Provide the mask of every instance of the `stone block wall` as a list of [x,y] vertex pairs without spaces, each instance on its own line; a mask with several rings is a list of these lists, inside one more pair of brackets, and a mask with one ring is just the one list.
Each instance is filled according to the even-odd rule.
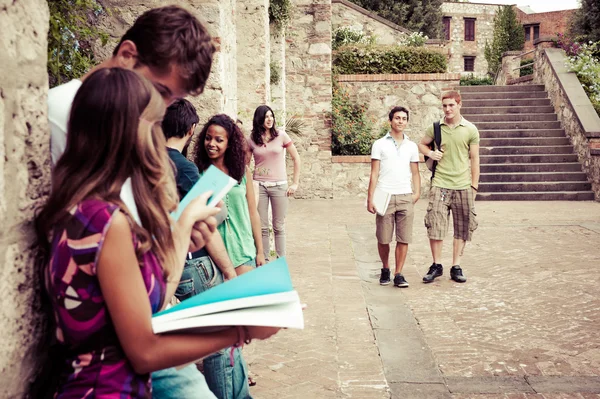
[[298,115],[304,123],[302,136],[293,138],[302,160],[302,170],[299,189],[296,194],[296,198],[332,198],[331,147],[330,120],[332,94],[331,57],[331,29],[332,7],[330,0],[294,0],[294,11],[286,35],[286,102],[288,115]]
[[[412,74],[390,75],[341,75],[338,79],[341,86],[347,89],[353,102],[367,105],[367,116],[373,120],[377,121],[374,134],[378,135],[385,127],[389,126],[388,112],[395,106],[404,106],[410,111],[409,124],[405,132],[413,141],[419,142],[423,136],[426,128],[434,122],[442,117],[441,100],[442,91],[459,87],[460,74],[454,73],[446,74]],[[366,196],[370,170],[370,157],[333,157],[333,198],[339,198],[361,196]],[[425,166],[420,165],[423,196],[428,192],[430,173]]]
[[566,56],[563,50],[554,48],[544,48],[541,42],[536,48],[534,70],[534,84],[544,84],[558,117],[578,156],[579,161],[582,165],[583,169],[591,183],[597,201],[600,201],[600,120],[575,74],[567,71],[565,64]]
[[332,0],[332,20],[331,22],[333,30],[341,26],[355,28],[370,36],[376,36],[377,43],[389,45],[398,43],[401,39],[412,32],[380,17],[375,13],[367,10],[347,0]]
[[274,26],[271,26],[270,30],[271,34],[271,65],[279,69],[279,81],[270,82],[271,107],[275,113],[277,125],[282,126],[285,122],[287,118],[287,114],[286,110],[287,106],[285,92],[286,94],[286,81],[285,77],[286,71],[286,41],[285,32],[278,32]]
[[32,368],[29,355],[34,342],[39,336],[35,312],[34,272],[32,246],[35,239],[32,223],[34,212],[45,200],[50,188],[50,166],[49,129],[47,121],[47,99],[48,81],[46,67],[49,11],[46,1],[36,0],[24,0],[16,2],[5,2],[0,13],[1,38],[0,43],[0,134],[0,224],[0,252],[2,256],[0,263],[0,312],[2,345],[0,345],[0,398],[22,398]]
[[[488,67],[485,59],[484,52],[486,40],[491,42],[493,37],[494,21],[494,17],[499,5],[461,2],[443,2],[441,8],[443,17],[451,17],[450,26],[450,39],[445,45],[449,52],[450,57],[448,67],[448,72],[459,72],[467,75],[471,73],[482,76],[486,74]],[[475,18],[475,41],[465,41],[465,18]],[[474,72],[464,72],[464,56],[471,56],[475,57]]]

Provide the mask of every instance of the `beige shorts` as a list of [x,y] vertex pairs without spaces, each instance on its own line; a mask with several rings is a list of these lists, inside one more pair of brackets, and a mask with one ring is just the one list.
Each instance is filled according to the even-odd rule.
[[384,216],[376,215],[376,236],[379,244],[388,244],[392,241],[394,230],[396,235],[396,241],[402,243],[409,244],[412,240],[412,235],[414,215],[414,208],[412,200],[412,194],[401,194],[397,195],[392,195],[386,212]]

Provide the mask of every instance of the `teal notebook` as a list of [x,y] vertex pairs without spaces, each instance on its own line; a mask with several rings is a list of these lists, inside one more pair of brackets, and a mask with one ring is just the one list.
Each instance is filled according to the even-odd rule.
[[180,202],[176,211],[172,213],[172,217],[176,220],[178,220],[186,206],[193,200],[205,192],[212,191],[212,195],[207,202],[207,206],[215,206],[229,191],[237,182],[232,178],[214,166],[212,164],[202,175],[198,181],[194,185],[191,189]]
[[300,328],[304,327],[302,308],[298,295],[294,290],[286,261],[283,257],[214,287],[181,303],[154,315],[152,319],[153,331],[157,333],[173,331],[190,330],[200,331],[204,328],[238,325],[252,325],[295,328]]

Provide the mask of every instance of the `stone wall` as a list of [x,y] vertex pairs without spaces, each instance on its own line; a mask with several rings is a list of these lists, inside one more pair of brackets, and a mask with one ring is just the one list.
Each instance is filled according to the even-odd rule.
[[[493,38],[494,20],[494,16],[499,6],[491,4],[444,2],[441,8],[443,17],[451,17],[450,26],[450,40],[445,44],[450,56],[448,66],[448,72],[460,72],[466,75],[471,73],[482,76],[486,74],[488,67],[485,59],[484,52],[486,40],[490,42]],[[465,41],[465,18],[475,18],[475,41]],[[470,56],[475,57],[474,72],[464,72],[464,56]]]
[[3,255],[0,265],[0,321],[0,334],[2,342],[0,346],[0,398],[22,398],[31,369],[29,353],[33,343],[39,334],[33,309],[35,305],[33,255],[31,249],[35,236],[31,224],[35,209],[41,205],[49,191],[50,175],[50,157],[46,99],[48,84],[46,68],[48,23],[49,15],[46,1],[34,0],[24,0],[16,2],[5,2],[0,13],[1,38],[0,43],[0,182],[0,222],[3,226],[0,232],[0,251]]
[[286,36],[286,102],[288,115],[298,115],[304,124],[302,136],[293,138],[302,160],[302,171],[299,190],[295,196],[301,198],[332,198],[331,147],[330,120],[332,92],[331,71],[331,23],[332,13],[331,0],[299,0],[294,2],[293,14]]
[[287,117],[286,106],[287,108],[285,92],[286,93],[286,57],[286,41],[285,32],[278,32],[274,26],[271,26],[271,66],[278,68],[279,74],[279,80],[271,82],[270,85],[271,107],[275,113],[277,125],[280,126],[284,124]]
[[600,120],[575,74],[567,71],[565,64],[566,56],[563,50],[554,48],[544,48],[543,43],[539,43],[535,53],[534,80],[535,84],[544,84],[558,117],[578,156],[579,161],[592,184],[592,188],[598,201],[600,201]]
[[333,30],[341,26],[355,28],[370,36],[375,36],[378,44],[397,44],[399,40],[411,32],[383,18],[379,17],[376,13],[366,10],[347,0],[332,0],[333,14],[331,23]]
[[[460,75],[455,73],[444,74],[356,75],[341,75],[338,79],[341,86],[348,90],[351,99],[356,103],[367,105],[367,114],[370,119],[377,121],[374,134],[377,135],[389,126],[388,112],[395,106],[405,106],[410,112],[409,124],[405,132],[414,142],[419,142],[423,136],[426,128],[442,116],[441,101],[441,95],[444,90],[459,87]],[[370,157],[333,157],[333,198],[356,197],[366,197],[370,170]],[[425,166],[421,164],[422,195],[428,193],[430,173]]]

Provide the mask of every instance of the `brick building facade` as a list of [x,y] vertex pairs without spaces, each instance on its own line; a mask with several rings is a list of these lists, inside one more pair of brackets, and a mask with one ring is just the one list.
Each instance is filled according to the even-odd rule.
[[575,9],[539,13],[531,12],[531,9],[525,8],[514,7],[519,20],[523,25],[525,32],[525,42],[524,51],[528,51],[534,49],[534,40],[543,37],[554,37],[559,33],[564,33],[568,30],[569,22]]

